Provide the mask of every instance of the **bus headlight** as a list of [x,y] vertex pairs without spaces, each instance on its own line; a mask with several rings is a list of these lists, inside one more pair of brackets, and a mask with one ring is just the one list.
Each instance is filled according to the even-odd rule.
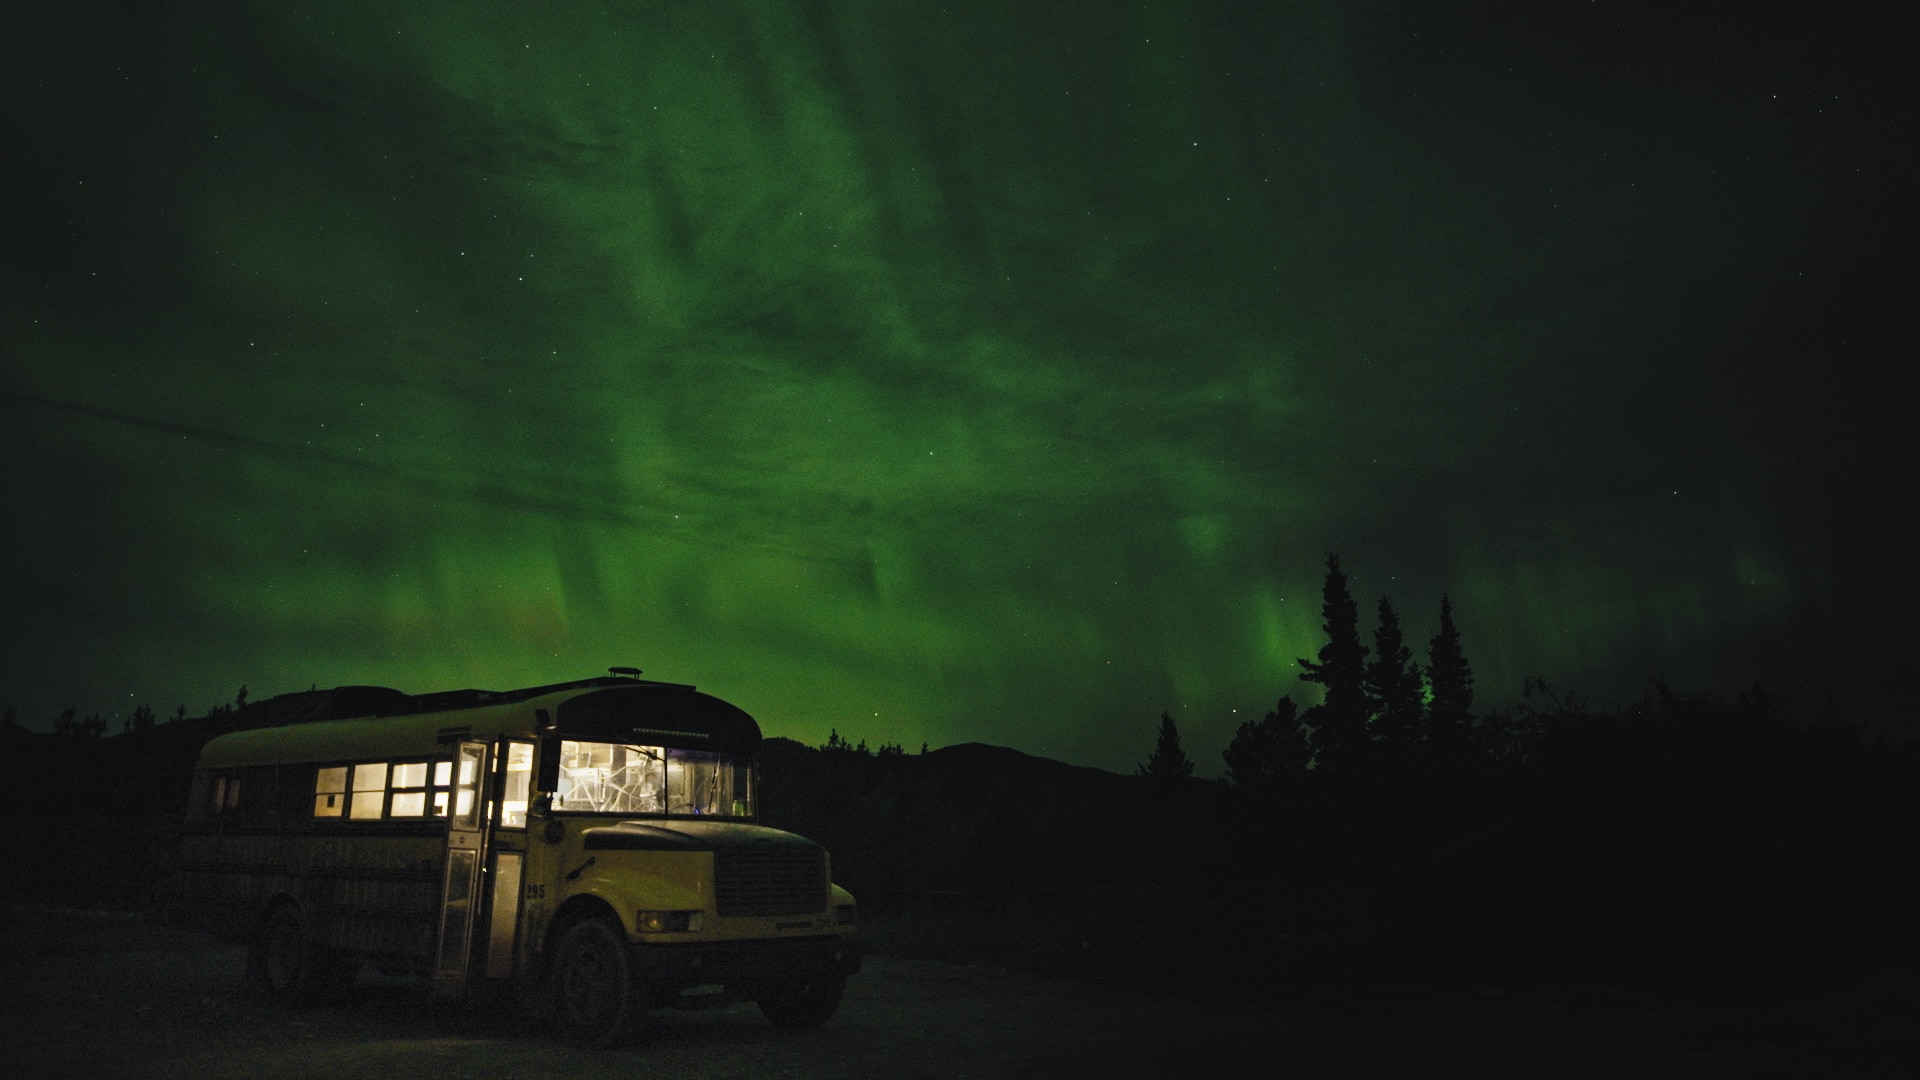
[[645,933],[686,932],[699,932],[703,927],[703,912],[695,910],[655,911],[642,910],[637,912],[636,923],[638,931]]

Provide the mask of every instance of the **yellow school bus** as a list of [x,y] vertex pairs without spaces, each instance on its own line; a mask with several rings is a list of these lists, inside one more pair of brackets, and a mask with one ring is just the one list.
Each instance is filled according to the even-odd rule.
[[440,997],[504,999],[552,1016],[566,1038],[609,1047],[628,1040],[649,1008],[710,1008],[752,1000],[775,1026],[811,1029],[829,1020],[860,961],[854,897],[831,881],[828,852],[814,841],[756,823],[758,725],[745,711],[690,686],[640,679],[636,668],[614,668],[610,676],[504,692],[464,690],[418,695],[369,686],[286,695],[261,704],[281,722],[212,739],[201,751],[166,902],[175,921],[248,942],[248,984],[266,998],[291,1005],[349,991],[361,968],[423,979]]

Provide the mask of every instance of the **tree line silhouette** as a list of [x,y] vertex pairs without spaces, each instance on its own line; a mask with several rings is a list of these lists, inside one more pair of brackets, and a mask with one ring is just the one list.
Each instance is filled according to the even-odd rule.
[[[1227,782],[1248,793],[1270,793],[1309,769],[1353,774],[1373,767],[1455,763],[1474,749],[1473,676],[1461,645],[1449,594],[1441,593],[1438,633],[1430,640],[1427,665],[1416,665],[1390,597],[1381,596],[1372,653],[1360,643],[1358,610],[1337,554],[1329,553],[1323,590],[1322,629],[1328,639],[1315,660],[1301,659],[1301,679],[1324,687],[1324,700],[1302,712],[1288,694],[1261,720],[1242,723],[1224,752]],[[1164,713],[1154,751],[1137,772],[1164,779],[1191,776],[1194,767],[1180,746],[1177,723]]]
[[836,735],[819,749],[775,739],[765,755],[768,817],[829,844],[837,875],[913,946],[937,956],[1001,958],[1048,970],[1228,986],[1237,994],[1337,1003],[1361,984],[1415,980],[1502,986],[1576,985],[1599,995],[1639,992],[1789,995],[1920,963],[1920,879],[1911,852],[1920,848],[1920,746],[1870,743],[1830,705],[1802,720],[1759,684],[1732,700],[1677,691],[1655,678],[1640,702],[1599,711],[1540,677],[1528,679],[1517,707],[1475,714],[1473,675],[1447,594],[1422,664],[1416,662],[1390,598],[1380,598],[1371,648],[1361,643],[1358,608],[1336,554],[1327,557],[1322,613],[1326,644],[1301,663],[1301,678],[1324,689],[1322,701],[1303,710],[1286,694],[1261,720],[1242,723],[1223,753],[1224,780],[1196,780],[1172,713],[1162,712],[1149,754],[1128,777],[972,744],[913,754],[872,754]]

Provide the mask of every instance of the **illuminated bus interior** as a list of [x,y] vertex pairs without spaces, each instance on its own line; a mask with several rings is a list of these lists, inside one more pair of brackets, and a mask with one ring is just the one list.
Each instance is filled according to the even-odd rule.
[[[382,762],[378,761],[320,767],[315,772],[313,818],[343,818],[351,820],[446,818],[451,805],[460,816],[470,812],[476,788],[475,761],[461,760],[459,783],[454,783],[454,763],[448,760]],[[511,741],[507,745],[500,824],[511,828],[525,827],[531,787],[533,744]],[[223,779],[211,789],[214,810],[236,797],[239,783]]]
[[553,796],[554,810],[674,816],[714,816],[748,818],[753,814],[749,761],[726,754],[652,746],[566,740],[561,743],[559,790]]

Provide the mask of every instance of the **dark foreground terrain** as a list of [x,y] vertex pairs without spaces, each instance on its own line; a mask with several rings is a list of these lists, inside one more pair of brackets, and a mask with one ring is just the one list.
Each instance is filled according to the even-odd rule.
[[617,1052],[591,1052],[560,1045],[512,1015],[429,1004],[404,985],[363,978],[350,1002],[293,1012],[252,1003],[239,993],[244,950],[155,925],[139,915],[20,908],[7,911],[0,943],[0,1077],[363,1078],[723,1078],[1098,1077],[1240,1075],[1250,1068],[1280,1076],[1910,1077],[1920,986],[1896,973],[1849,990],[1763,1012],[1671,1003],[1507,995],[1490,986],[1382,993],[1366,1004],[1340,1012],[1247,1006],[1205,1000],[1205,993],[1153,994],[1102,983],[1053,980],[992,968],[878,957],[851,984],[841,1014],[822,1031],[798,1035],[774,1030],[748,1005],[709,1013],[658,1013],[643,1043]]

